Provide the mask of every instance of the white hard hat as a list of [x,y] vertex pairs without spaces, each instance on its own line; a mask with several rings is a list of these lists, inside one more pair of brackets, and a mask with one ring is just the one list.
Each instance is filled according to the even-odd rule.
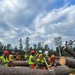
[[45,51],[44,54],[48,55],[48,51]]
[[42,53],[42,50],[39,50],[39,53]]

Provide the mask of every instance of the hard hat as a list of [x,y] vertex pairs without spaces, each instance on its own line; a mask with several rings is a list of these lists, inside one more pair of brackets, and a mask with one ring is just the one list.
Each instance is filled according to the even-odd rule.
[[31,54],[35,54],[35,51],[33,50],[31,50]]
[[42,53],[42,50],[39,50],[39,53]]
[[11,53],[14,55],[14,52]]
[[45,51],[44,54],[48,55],[48,51]]
[[7,51],[6,49],[4,52],[5,55],[8,55],[9,53],[8,49]]
[[54,53],[51,57],[52,58],[54,59],[55,57]]
[[19,52],[16,52],[16,56],[18,53]]

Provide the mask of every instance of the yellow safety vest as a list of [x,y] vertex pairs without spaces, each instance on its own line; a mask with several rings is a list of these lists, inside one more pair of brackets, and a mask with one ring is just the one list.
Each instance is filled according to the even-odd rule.
[[11,53],[9,56],[9,61],[14,61],[13,55]]
[[2,63],[6,68],[8,65],[8,61],[9,61],[7,57],[6,58],[3,56],[0,57],[2,62]]
[[34,56],[30,55],[28,63],[30,64],[34,64],[36,63],[32,61],[32,58],[34,58]]
[[40,59],[42,55],[43,54],[38,54],[37,61],[38,62],[42,61]]
[[[44,56],[43,58],[42,54],[39,54],[37,58],[37,62],[44,63],[45,61],[44,60]],[[42,60],[41,58],[42,56]]]
[[26,58],[28,58],[28,55],[26,54],[23,56]]

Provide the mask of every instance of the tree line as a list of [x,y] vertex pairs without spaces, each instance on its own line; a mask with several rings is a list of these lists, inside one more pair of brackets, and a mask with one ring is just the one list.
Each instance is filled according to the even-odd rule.
[[[33,49],[38,52],[40,50],[42,50],[44,52],[46,49],[49,53],[49,55],[56,54],[54,55],[59,56],[59,47],[57,45],[56,50],[51,49],[48,44],[43,45],[43,42],[38,42],[37,44],[33,44],[33,47],[30,46],[29,42],[30,40],[28,36],[25,41],[25,47],[23,47],[22,38],[19,39],[19,47],[18,49],[16,45],[13,49],[11,43],[9,43],[6,45],[4,45],[1,41],[0,44],[0,55],[2,55],[4,50],[6,49],[10,51],[9,52],[13,51],[16,52],[18,51],[20,55],[22,55],[26,53],[31,53],[29,52]],[[66,56],[70,56],[68,53],[63,50],[62,51],[62,46],[60,46],[60,49],[61,55]],[[72,47],[72,44],[70,45],[71,49],[75,51],[75,47]],[[65,43],[66,43],[66,42],[65,41]]]

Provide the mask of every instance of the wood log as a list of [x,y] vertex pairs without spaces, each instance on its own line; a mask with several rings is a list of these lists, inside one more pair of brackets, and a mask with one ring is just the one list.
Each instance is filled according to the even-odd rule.
[[64,50],[69,54],[75,58],[75,52],[68,47],[67,48],[66,46]]
[[55,61],[56,66],[60,66],[60,65],[59,61]]
[[60,66],[59,59],[60,58],[56,59],[55,58],[55,62],[56,66]]
[[62,65],[66,65],[71,68],[75,68],[75,59],[70,57],[66,57],[62,56],[61,58],[60,56],[59,63]]
[[55,71],[50,71],[43,69],[32,69],[28,67],[12,67],[14,68],[10,67],[1,67],[0,65],[0,75],[67,75],[71,73],[69,68],[66,66],[58,66],[53,68],[54,70]]
[[[13,66],[29,66],[28,61],[16,61],[12,62],[13,64]],[[60,65],[58,59],[55,59],[55,62],[58,67]],[[41,64],[41,66],[42,66],[42,65]]]
[[57,68],[55,68],[56,75],[68,75],[72,72],[71,71],[68,66],[64,66],[66,65],[62,66],[57,66]]
[[[12,62],[14,66],[29,66],[28,61],[15,61],[13,62]],[[54,60],[56,61],[55,62],[58,67],[60,65],[58,60],[60,59],[58,58]]]
[[33,69],[26,67],[13,67],[15,68],[9,67],[0,67],[0,75],[55,75],[55,71],[50,71],[50,72],[47,70],[43,70],[45,69],[41,70],[43,69]]
[[29,66],[28,61],[14,61],[13,64],[15,66]]

